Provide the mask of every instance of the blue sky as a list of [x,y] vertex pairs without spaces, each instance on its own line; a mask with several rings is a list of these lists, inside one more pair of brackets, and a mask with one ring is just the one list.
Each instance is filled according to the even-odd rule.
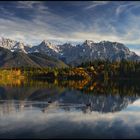
[[36,44],[45,39],[52,39],[64,41],[70,40],[75,41],[83,41],[86,39],[90,39],[96,42],[104,40],[114,41],[123,43],[129,47],[132,50],[139,54],[140,54],[140,2],[138,1],[103,1],[72,1],[66,2],[62,1],[45,1],[47,2],[39,1],[18,1],[12,2],[8,1],[8,2],[0,1],[0,36],[22,41],[28,43]]

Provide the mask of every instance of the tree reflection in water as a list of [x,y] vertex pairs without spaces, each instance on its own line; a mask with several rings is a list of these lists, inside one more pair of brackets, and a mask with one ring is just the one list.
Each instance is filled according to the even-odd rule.
[[[19,102],[19,108],[24,108],[27,104],[26,101],[36,101],[35,105],[41,108],[44,113],[46,109],[46,108],[52,104],[52,105],[56,104],[55,107],[58,106],[62,109],[66,111],[68,111],[72,108],[79,109],[83,111],[84,113],[89,112],[96,111],[104,113],[120,111],[128,106],[128,104],[132,103],[139,98],[139,96],[140,86],[138,81],[108,81],[100,82],[102,81],[91,82],[83,80],[84,81],[60,81],[54,80],[54,82],[49,83],[49,81],[25,80],[16,84],[16,81],[12,81],[12,83],[3,83],[1,87],[0,88],[0,99],[3,100],[15,100],[20,101],[22,102],[21,106]],[[44,103],[42,104],[43,103],[36,104],[37,101],[42,102]],[[42,105],[48,105],[42,108]],[[31,104],[32,107],[35,104]],[[23,105],[23,103],[26,104],[26,105]],[[79,105],[79,107],[76,106]],[[46,103],[48,104],[43,104]]]

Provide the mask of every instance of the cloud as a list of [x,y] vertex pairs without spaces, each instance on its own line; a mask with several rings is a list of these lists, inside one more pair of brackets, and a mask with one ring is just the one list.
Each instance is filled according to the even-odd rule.
[[98,6],[104,5],[110,3],[107,1],[95,1],[93,2],[89,5],[84,8],[86,10],[92,9]]
[[133,7],[133,3],[126,3],[119,5],[116,9],[116,15],[118,16],[122,13],[127,11],[129,9],[129,5],[130,7],[132,5]]
[[139,2],[134,1],[134,2],[123,3],[119,5],[116,9],[116,15],[118,16],[125,13],[126,14],[130,14],[133,9],[140,7]]
[[40,10],[44,10],[48,9],[45,5],[44,7],[44,2],[38,1],[18,1],[17,6],[16,4],[16,8],[20,8],[23,9],[21,8],[25,9],[29,9]]
[[0,29],[1,31],[0,36],[8,37],[17,40],[21,40],[25,42],[34,44],[39,42],[45,39],[54,39],[58,40],[60,39],[64,41],[69,40],[80,40],[91,39],[94,41],[98,42],[102,40],[107,40],[121,42],[127,44],[140,44],[139,36],[140,36],[139,30],[140,26],[140,17],[139,19],[140,10],[138,10],[139,4],[136,2],[128,2],[130,3],[122,2],[113,2],[105,1],[95,2],[97,1],[91,2],[83,2],[85,3],[77,2],[61,2],[53,3],[55,2],[25,1],[21,1],[17,2],[11,2],[10,5],[6,2],[5,4],[1,3],[0,8]]

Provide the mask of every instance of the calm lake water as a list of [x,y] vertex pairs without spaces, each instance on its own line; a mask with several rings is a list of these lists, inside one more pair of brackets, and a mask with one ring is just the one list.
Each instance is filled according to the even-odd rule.
[[53,84],[49,85],[45,83],[41,83],[36,82],[25,86],[24,84],[16,85],[0,85],[0,138],[140,138],[140,90],[138,86],[131,84],[126,84],[126,82],[122,82],[121,84],[115,84],[108,87],[105,83],[105,86],[101,86],[92,82],[92,86],[87,86],[87,89],[92,89],[87,91],[85,86],[79,89],[61,86],[57,86]]

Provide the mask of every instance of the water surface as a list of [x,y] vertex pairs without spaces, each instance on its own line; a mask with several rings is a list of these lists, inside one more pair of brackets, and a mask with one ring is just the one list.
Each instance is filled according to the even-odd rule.
[[[139,86],[132,84],[119,84],[113,84],[109,88],[107,83],[101,84],[93,83],[87,86],[87,85],[79,89],[66,86],[58,86],[54,84],[40,83],[37,82],[35,83],[17,86],[13,85],[1,85],[0,88],[0,138],[140,138],[140,105]],[[88,90],[92,88],[92,90]]]

